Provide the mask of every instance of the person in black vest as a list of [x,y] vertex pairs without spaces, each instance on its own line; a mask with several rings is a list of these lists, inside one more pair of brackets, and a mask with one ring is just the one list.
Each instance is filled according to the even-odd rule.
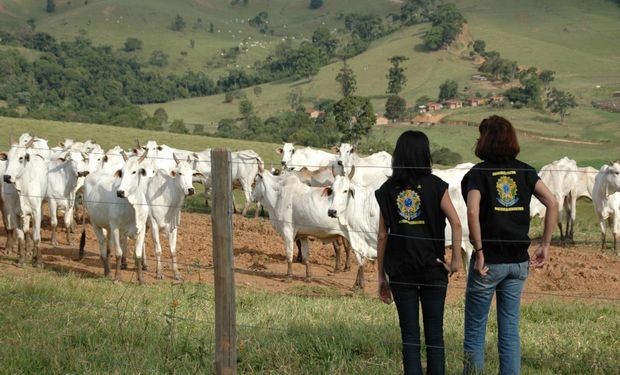
[[[558,204],[553,195],[538,176],[534,168],[516,159],[520,149],[514,128],[508,120],[499,116],[492,116],[480,122],[479,135],[474,154],[484,161],[476,165],[465,175],[461,183],[462,193],[467,203],[469,233],[474,252],[469,270],[466,293],[464,333],[464,374],[478,374],[484,371],[484,353],[486,326],[490,305],[495,293],[497,301],[498,347],[501,375],[519,375],[521,356],[519,330],[520,303],[521,293],[530,267],[540,267],[547,261],[552,233],[558,214]],[[532,194],[536,196],[547,208],[542,241],[530,260],[528,249],[531,242],[528,236],[530,219],[529,211]]]
[[[419,304],[422,308],[427,360],[427,374],[445,374],[445,354],[443,336],[443,321],[448,275],[456,272],[462,263],[460,255],[462,230],[460,221],[448,193],[448,184],[438,177],[431,174],[431,159],[428,139],[424,133],[417,131],[406,131],[398,138],[393,155],[392,175],[375,193],[380,209],[378,241],[379,296],[382,301],[389,304],[393,295],[398,313],[403,344],[402,353],[405,374],[422,374],[420,350]],[[450,265],[445,260],[445,225],[446,217],[451,225],[453,250]]]

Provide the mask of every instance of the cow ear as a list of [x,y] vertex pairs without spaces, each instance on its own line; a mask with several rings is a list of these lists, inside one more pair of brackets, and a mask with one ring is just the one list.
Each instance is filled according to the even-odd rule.
[[146,176],[147,174],[147,173],[146,169],[142,168],[140,168],[139,172],[141,176]]
[[122,170],[117,170],[114,175],[114,177],[122,178]]
[[192,176],[202,178],[206,178],[206,177],[203,173],[197,172],[195,173],[193,173]]
[[157,149],[158,151],[162,151],[163,150],[162,146],[158,146]]
[[351,168],[351,170],[348,176],[349,179],[352,179],[354,177],[355,173],[355,167],[354,164]]
[[66,159],[62,157],[58,157],[57,160],[62,163],[63,163],[67,160]]
[[171,170],[173,171],[170,171],[170,175],[173,177],[176,177],[177,174],[175,170]]
[[332,188],[330,187],[326,187],[322,190],[321,195],[322,196],[331,196],[333,192]]
[[2,152],[1,154],[0,152],[0,160],[6,161],[8,159],[8,155],[6,153]]
[[283,152],[283,150],[280,146],[278,149],[277,147],[275,151],[279,154],[282,154]]
[[194,159],[198,160],[199,158],[198,154],[197,153],[193,153],[192,156]]
[[29,162],[30,160],[30,154],[26,153],[25,158],[26,162]]
[[334,146],[333,145],[332,150],[334,153],[339,153],[340,151],[339,147],[338,146]]
[[108,156],[106,155],[104,155],[103,160],[104,162],[108,162]]
[[349,189],[349,194],[350,194],[352,198],[354,198],[355,192],[355,191],[351,186]]

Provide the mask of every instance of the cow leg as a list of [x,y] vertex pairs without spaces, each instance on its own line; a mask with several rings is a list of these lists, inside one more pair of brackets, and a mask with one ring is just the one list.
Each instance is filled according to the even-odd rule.
[[287,272],[285,282],[292,282],[293,273],[292,271],[293,255],[294,237],[294,233],[286,233],[290,231],[283,231],[283,236],[285,244],[285,251],[287,262]]
[[159,227],[155,224],[151,224],[151,232],[154,245],[154,249],[156,257],[156,279],[163,279],[163,271],[161,261],[161,257],[162,251],[159,232]]
[[256,209],[254,217],[257,218],[258,218],[259,215],[262,209],[262,205],[258,202],[256,204]]
[[177,240],[178,232],[178,228],[173,228],[170,232],[168,236],[169,240],[169,244],[172,261],[172,266],[175,280],[179,281],[183,280],[177,266],[176,249]]
[[50,213],[51,229],[51,243],[54,247],[58,246],[58,243],[56,237],[56,231],[58,223],[57,214],[57,203],[55,199],[49,199],[49,200],[48,204]]
[[128,250],[128,238],[125,234],[121,234],[119,240],[120,248],[115,248],[116,262],[117,260],[116,267],[116,271],[120,278],[121,267],[123,260],[125,263],[125,267],[127,266],[126,262]]
[[616,210],[614,213],[613,218],[613,230],[612,230],[614,238],[614,252],[616,256],[619,255],[620,245],[620,211]]
[[607,224],[605,219],[602,219],[599,224],[601,232],[601,249],[603,252],[606,248],[606,243],[605,245],[606,239],[606,234]]
[[93,224],[93,229],[95,233],[99,245],[100,259],[102,261],[102,265],[104,270],[104,277],[109,277],[110,275],[109,256],[107,246],[107,240],[102,228],[101,228]]
[[358,270],[355,283],[351,289],[356,291],[359,290],[363,291],[365,286],[364,275],[364,265],[365,264],[361,263],[358,266]]
[[138,235],[137,235],[135,251],[136,265],[137,274],[138,278],[138,282],[140,285],[144,284],[143,271],[143,257],[144,253],[145,235],[146,228],[143,227],[138,230]]
[[309,258],[309,244],[308,237],[301,241],[302,245],[303,262],[306,268],[306,273],[305,282],[310,282],[312,278],[311,268]]
[[233,194],[231,194],[232,201],[233,205],[233,213],[237,213],[238,212],[237,210],[237,206],[235,201],[234,192],[233,190]]
[[15,229],[8,229],[6,230],[7,234],[7,237],[5,245],[5,250],[6,254],[10,254],[15,246],[16,242],[16,233]]
[[24,267],[25,262],[26,250],[26,245],[25,236],[23,230],[19,229],[16,229],[17,240],[18,248],[18,257],[17,266],[20,267]]
[[63,220],[64,218],[64,223],[66,231],[66,236],[67,244],[70,246],[74,246],[74,243],[71,237],[71,233],[72,233],[71,227],[73,220],[73,213],[74,209],[72,206],[71,208],[67,208]]
[[338,239],[333,242],[332,243],[333,248],[335,253],[335,258],[334,273],[339,273],[340,271],[340,259],[342,250],[341,247],[341,241],[339,237]]
[[296,246],[298,250],[297,256],[294,262],[301,263],[303,262],[303,258],[301,240],[299,239],[298,238],[295,242]]
[[348,240],[347,240],[343,238],[343,242],[345,250],[345,264],[344,271],[347,272],[351,269],[351,246]]

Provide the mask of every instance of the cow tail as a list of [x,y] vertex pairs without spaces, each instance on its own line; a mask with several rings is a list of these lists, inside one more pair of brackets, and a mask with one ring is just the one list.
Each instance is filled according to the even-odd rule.
[[85,210],[84,210],[82,218],[82,226],[83,228],[82,233],[80,238],[79,251],[78,260],[82,260],[84,257],[85,252],[86,232],[86,214]]

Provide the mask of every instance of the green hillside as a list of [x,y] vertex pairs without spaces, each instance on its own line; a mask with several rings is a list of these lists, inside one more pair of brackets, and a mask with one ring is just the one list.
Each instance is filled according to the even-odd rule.
[[[143,50],[138,55],[146,60],[154,50],[162,50],[170,56],[165,72],[182,72],[186,70],[205,70],[207,61],[220,53],[224,49],[238,46],[242,42],[247,43],[248,52],[240,57],[234,65],[245,68],[253,65],[254,61],[264,59],[284,37],[299,40],[308,39],[317,27],[325,26],[331,29],[343,27],[343,20],[337,18],[340,13],[354,11],[385,15],[389,12],[397,12],[399,8],[398,2],[387,0],[369,1],[349,0],[327,1],[320,10],[309,10],[309,1],[270,0],[265,7],[265,1],[250,0],[247,6],[238,5],[232,6],[230,0],[151,0],[147,1],[127,0],[55,0],[56,8],[52,14],[45,12],[45,0],[9,0],[0,5],[0,24],[2,29],[23,26],[30,17],[36,18],[36,30],[46,32],[61,40],[72,40],[79,35],[84,35],[97,44],[107,44],[120,49],[128,37],[138,38],[144,42]],[[255,16],[261,11],[267,11],[269,24],[274,35],[260,33],[258,29],[250,26],[247,21]],[[187,25],[182,32],[173,31],[170,27],[174,18],[178,14],[183,17]],[[224,67],[207,71],[208,75],[215,78],[228,68]],[[214,25],[214,33],[209,32],[210,23]],[[189,43],[192,39],[196,42],[193,49]],[[184,57],[181,52],[188,53]]]

